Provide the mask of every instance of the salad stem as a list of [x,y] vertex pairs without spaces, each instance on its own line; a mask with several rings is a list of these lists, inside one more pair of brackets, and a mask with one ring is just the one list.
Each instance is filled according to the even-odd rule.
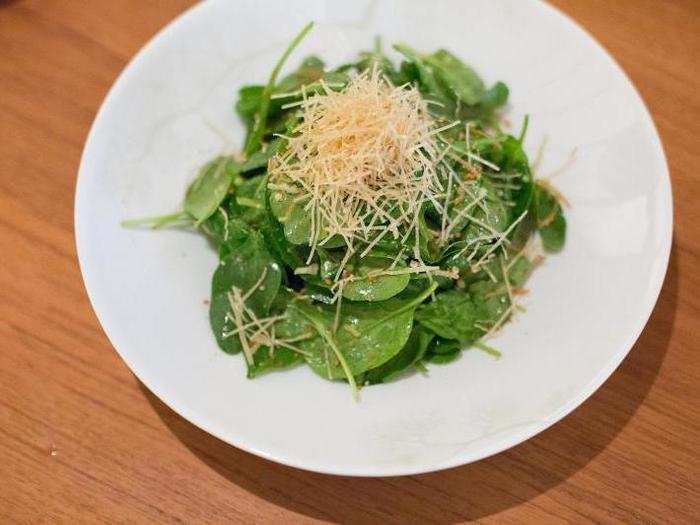
[[280,71],[290,55],[312,28],[314,23],[310,21],[292,41],[278,61],[273,70],[267,84],[264,89],[261,98],[260,107],[255,117],[254,126],[245,146],[244,152],[247,158],[260,148],[265,132],[272,92],[274,89]]

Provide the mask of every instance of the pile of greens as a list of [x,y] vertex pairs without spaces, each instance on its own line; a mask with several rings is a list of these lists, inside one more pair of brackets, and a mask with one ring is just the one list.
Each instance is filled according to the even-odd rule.
[[[501,81],[488,88],[472,69],[446,50],[424,55],[404,45],[393,46],[404,58],[397,68],[377,45],[372,52],[362,53],[357,61],[330,70],[315,55],[304,59],[298,69],[278,80],[280,71],[288,56],[310,29],[310,24],[297,36],[276,65],[267,84],[242,87],[234,108],[248,129],[243,155],[218,157],[204,166],[186,193],[183,210],[173,215],[127,222],[127,226],[148,225],[156,228],[177,225],[197,228],[215,243],[221,261],[213,275],[210,308],[211,327],[220,348],[227,353],[244,353],[250,379],[266,372],[305,363],[324,379],[347,381],[356,394],[357,386],[390,381],[413,369],[424,370],[426,364],[452,362],[465,348],[474,347],[499,355],[481,340],[500,328],[516,310],[515,298],[535,265],[525,245],[537,231],[546,252],[558,252],[564,244],[566,225],[558,195],[549,185],[536,182],[522,146],[528,119],[517,138],[500,130],[498,110],[508,101],[508,88]],[[388,236],[363,257],[350,256],[343,274],[354,276],[339,296],[332,291],[339,263],[348,252],[342,240],[326,244],[310,255],[308,219],[301,203],[274,203],[268,185],[268,161],[285,149],[285,137],[292,136],[304,116],[296,101],[320,93],[321,84],[341,91],[352,77],[370,68],[377,68],[393,86],[416,86],[437,123],[460,122],[439,135],[452,154],[444,159],[461,178],[459,184],[486,196],[472,212],[464,214],[468,199],[457,191],[445,208],[456,223],[447,239],[440,239],[440,216],[430,202],[420,212],[420,262],[442,271],[409,272],[386,270],[411,268],[417,264],[411,251],[403,252],[400,240]]]

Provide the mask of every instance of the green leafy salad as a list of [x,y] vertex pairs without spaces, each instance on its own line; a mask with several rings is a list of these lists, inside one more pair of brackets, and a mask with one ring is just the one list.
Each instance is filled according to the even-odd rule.
[[564,245],[566,226],[559,194],[548,183],[535,181],[522,145],[528,119],[516,137],[501,130],[499,110],[506,104],[510,91],[501,81],[488,88],[474,70],[445,49],[426,54],[401,44],[393,47],[403,58],[398,66],[383,53],[379,44],[354,61],[331,70],[316,56],[307,57],[295,71],[283,77],[279,73],[290,54],[312,27],[310,23],[291,43],[274,68],[266,85],[248,85],[240,89],[235,107],[248,132],[241,154],[217,157],[204,166],[186,192],[181,213],[126,222],[125,226],[192,227],[209,237],[218,250],[220,263],[213,273],[209,317],[214,336],[223,352],[244,355],[249,378],[306,363],[322,379],[347,381],[356,397],[359,386],[394,380],[413,370],[426,371],[426,365],[450,363],[470,346],[498,356],[499,352],[484,342],[519,310],[516,300],[542,252],[558,252]]

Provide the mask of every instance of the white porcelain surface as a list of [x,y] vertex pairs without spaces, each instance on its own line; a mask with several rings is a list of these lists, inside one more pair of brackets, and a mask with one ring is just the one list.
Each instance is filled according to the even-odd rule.
[[[390,475],[431,471],[474,461],[519,443],[554,423],[586,399],[615,369],[639,335],[655,303],[667,267],[672,225],[670,184],[664,154],[648,112],[624,73],[593,39],[570,20],[543,3],[522,0],[332,1],[212,0],[195,7],[166,28],[139,53],[116,82],[95,120],[80,166],[75,213],[77,243],[81,267],[92,304],[111,342],[134,373],[161,399],[188,420],[233,445],[272,460],[314,471],[355,475]],[[517,128],[525,112],[532,118],[526,145],[532,158],[545,136],[549,141],[537,173],[548,176],[566,163],[575,149],[574,161],[554,181],[570,201],[568,243],[562,254],[547,259],[528,284],[527,309],[492,342],[504,353],[500,361],[473,350],[449,366],[431,366],[428,378],[418,374],[394,383],[363,389],[360,403],[354,403],[345,384],[322,381],[305,367],[247,381],[243,358],[219,352],[209,328],[205,305],[217,256],[200,234],[174,231],[136,231],[120,228],[121,219],[175,211],[197,167],[217,153],[234,150],[242,141],[242,129],[231,107],[242,84],[264,81],[287,42],[309,19],[319,23],[290,62],[315,51],[334,65],[371,46],[374,35],[382,35],[386,43],[403,41],[426,52],[444,46],[474,65],[489,83],[501,79],[511,87],[510,119]]]

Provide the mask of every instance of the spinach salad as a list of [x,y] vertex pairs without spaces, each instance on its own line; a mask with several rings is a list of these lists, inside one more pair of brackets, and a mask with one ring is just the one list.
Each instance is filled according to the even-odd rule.
[[359,386],[391,381],[411,370],[425,371],[427,364],[452,362],[465,348],[474,347],[498,356],[498,352],[484,342],[520,309],[516,299],[537,261],[532,241],[538,234],[545,253],[562,249],[566,230],[560,196],[548,183],[535,181],[522,145],[527,128],[527,117],[517,137],[501,131],[499,110],[506,104],[510,91],[501,81],[488,88],[474,70],[444,49],[427,55],[402,44],[393,47],[403,58],[398,68],[382,51],[378,40],[373,51],[360,54],[358,60],[330,70],[316,55],[305,58],[294,72],[279,79],[280,71],[294,49],[311,29],[310,23],[292,42],[274,68],[267,84],[241,87],[235,109],[248,130],[242,154],[217,157],[204,166],[186,192],[181,213],[125,222],[125,226],[194,227],[208,237],[218,249],[220,262],[212,277],[209,323],[223,352],[244,354],[248,378],[305,363],[324,379],[347,381],[356,397]]

